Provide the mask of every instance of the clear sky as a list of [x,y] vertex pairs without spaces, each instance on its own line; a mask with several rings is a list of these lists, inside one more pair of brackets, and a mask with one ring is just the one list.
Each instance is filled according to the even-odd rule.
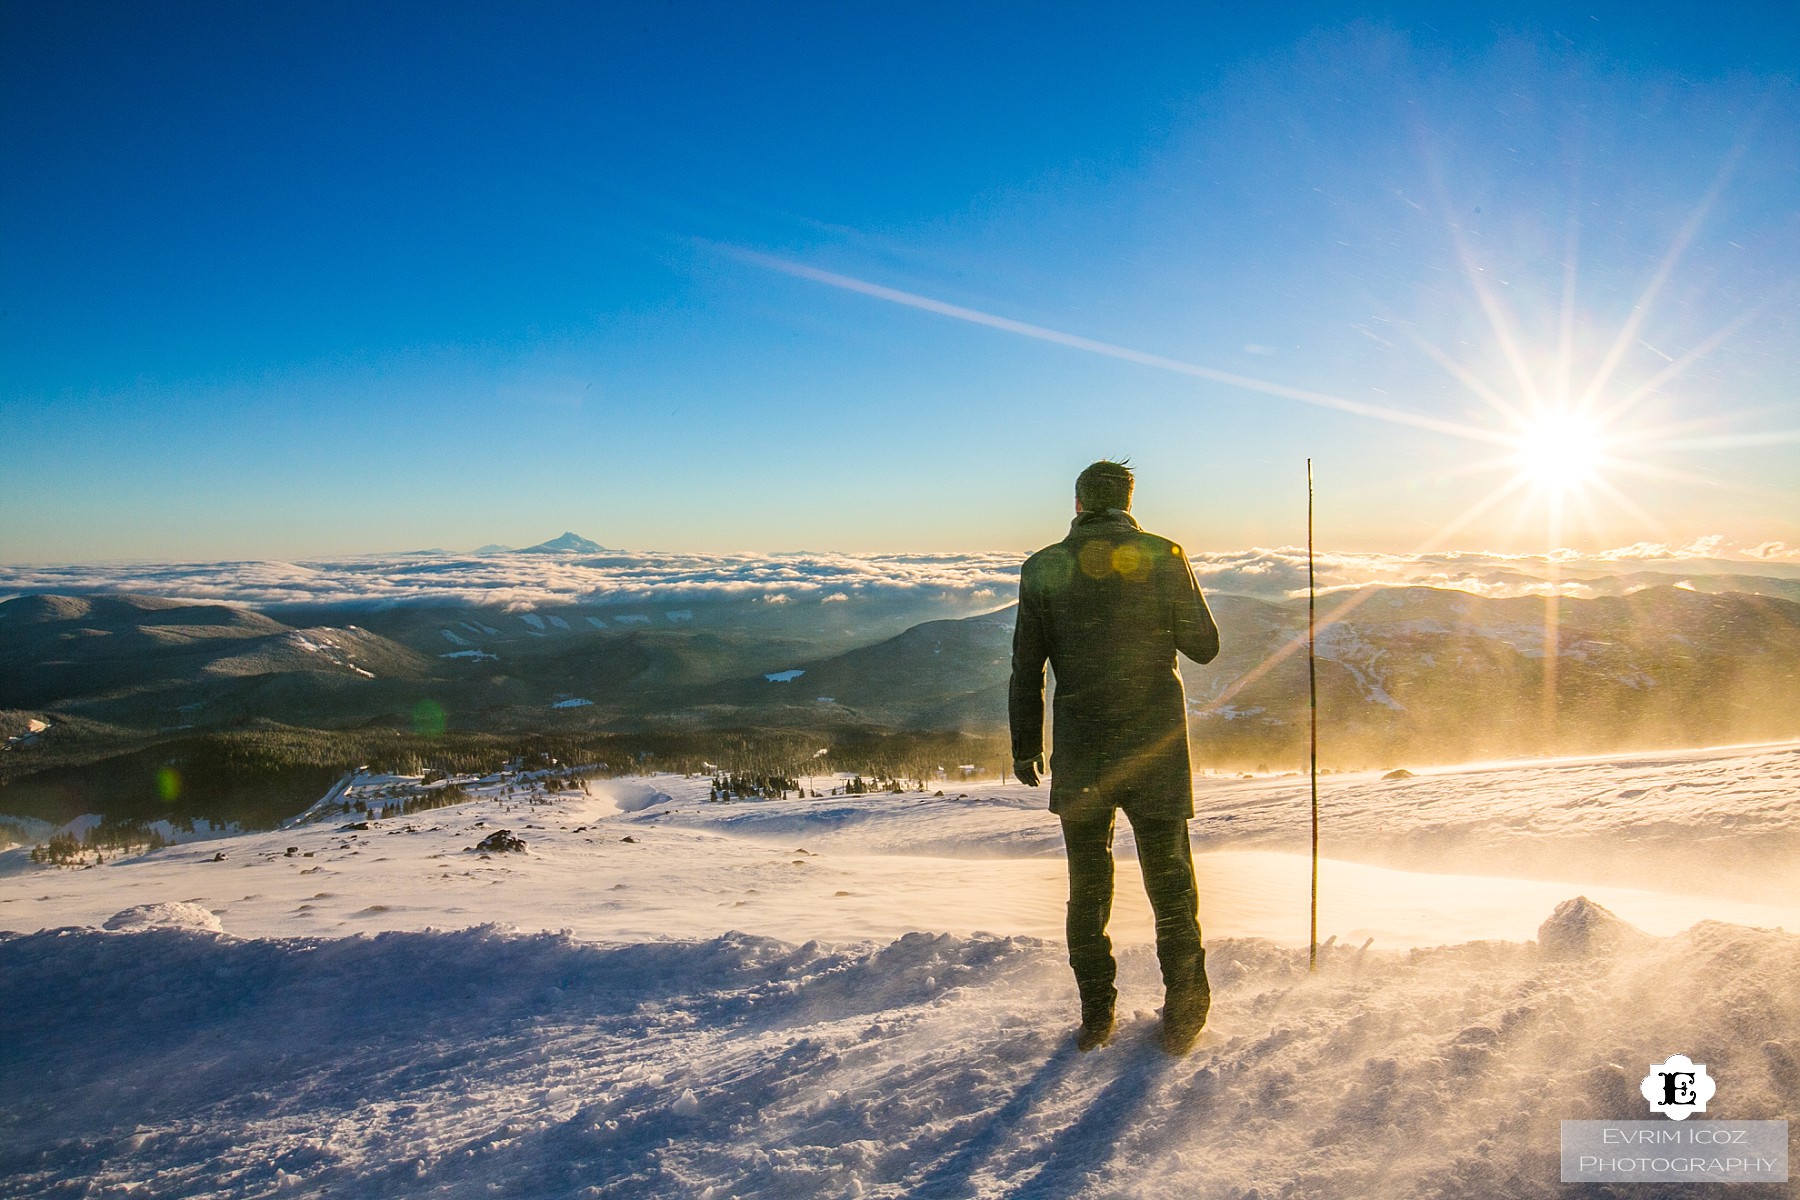
[[1781,4],[1467,6],[819,4],[6,3],[0,22],[0,561],[268,557],[535,542],[570,528],[612,547],[683,550],[958,550],[1036,546],[1061,535],[1075,471],[1096,456],[1131,457],[1144,523],[1200,549],[1292,543],[1304,537],[1304,459],[1318,463],[1321,539],[1349,549],[1603,547],[1642,541],[1800,544],[1800,22]]

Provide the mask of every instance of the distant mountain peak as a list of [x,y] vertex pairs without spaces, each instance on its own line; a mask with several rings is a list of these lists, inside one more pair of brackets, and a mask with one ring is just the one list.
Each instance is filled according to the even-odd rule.
[[524,549],[521,553],[562,553],[567,552],[596,553],[603,552],[605,548],[594,542],[566,530],[562,535],[547,541]]

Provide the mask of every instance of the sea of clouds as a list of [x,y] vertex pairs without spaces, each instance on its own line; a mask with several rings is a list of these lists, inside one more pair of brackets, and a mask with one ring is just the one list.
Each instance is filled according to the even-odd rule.
[[541,606],[631,604],[649,601],[724,601],[755,598],[774,603],[924,590],[998,594],[1016,583],[1019,556],[1008,554],[896,555],[806,554],[761,555],[609,552],[594,554],[505,553],[474,555],[430,552],[296,561],[257,560],[207,563],[122,563],[0,567],[0,594],[130,592],[261,606],[311,604],[372,606],[462,604],[521,609]]
[[[645,552],[460,554],[432,552],[294,561],[256,560],[203,563],[116,563],[0,566],[0,599],[22,594],[124,592],[262,606],[302,604],[365,606],[466,604],[518,609],[541,606],[754,599],[775,604],[938,591],[1003,602],[1015,593],[1022,552],[880,555],[821,553],[713,555]],[[1482,552],[1386,553],[1322,553],[1314,561],[1321,591],[1373,586],[1427,586],[1462,590],[1493,597],[1558,593],[1579,598],[1628,590],[1664,576],[1738,575],[1800,580],[1800,550],[1776,542],[1742,548],[1710,536],[1684,546],[1642,543],[1593,554],[1512,555]],[[1304,548],[1280,547],[1193,553],[1190,557],[1203,589],[1280,600],[1304,594],[1308,580]]]
[[[1647,542],[1591,553],[1562,550],[1546,554],[1507,554],[1479,551],[1448,551],[1408,554],[1328,552],[1315,555],[1316,583],[1321,592],[1377,587],[1417,586],[1460,590],[1492,598],[1557,595],[1581,598],[1618,594],[1655,583],[1679,582],[1688,577],[1737,576],[1800,580],[1800,550],[1772,541],[1752,547],[1730,546],[1722,537],[1709,536],[1681,546]],[[1282,548],[1194,554],[1191,559],[1203,588],[1278,600],[1305,594],[1308,585],[1305,548]]]

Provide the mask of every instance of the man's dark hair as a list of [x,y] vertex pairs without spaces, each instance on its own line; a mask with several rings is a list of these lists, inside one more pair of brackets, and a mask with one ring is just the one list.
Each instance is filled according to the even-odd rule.
[[1081,471],[1076,480],[1076,497],[1084,512],[1097,512],[1109,509],[1129,510],[1134,486],[1134,476],[1127,463],[1100,459]]

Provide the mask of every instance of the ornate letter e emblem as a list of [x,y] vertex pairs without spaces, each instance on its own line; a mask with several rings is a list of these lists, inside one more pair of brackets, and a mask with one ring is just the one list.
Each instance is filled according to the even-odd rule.
[[1705,1112],[1707,1103],[1715,1094],[1716,1084],[1707,1073],[1705,1064],[1695,1064],[1686,1055],[1676,1054],[1663,1063],[1652,1066],[1639,1088],[1653,1111],[1661,1112],[1673,1120],[1683,1120],[1695,1112]]

